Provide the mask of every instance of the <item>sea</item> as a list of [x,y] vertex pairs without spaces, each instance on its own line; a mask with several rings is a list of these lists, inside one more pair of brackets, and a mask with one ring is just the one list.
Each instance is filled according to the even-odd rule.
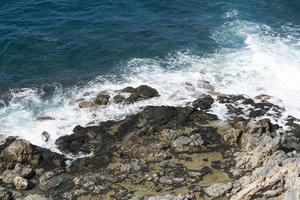
[[[230,94],[243,94],[249,97],[265,94],[272,96],[270,100],[285,108],[284,116],[292,115],[300,118],[300,0],[117,0],[0,0],[0,137],[17,136],[26,139],[34,144],[55,149],[55,139],[63,135],[71,134],[76,125],[86,126],[108,120],[118,120],[137,112],[147,105],[156,105],[185,106],[202,94],[212,92]],[[77,102],[88,94],[104,91],[112,95],[118,90],[128,86],[138,86],[144,84],[148,85],[158,90],[160,96],[130,105],[112,104],[94,109],[80,109]],[[224,107],[216,105],[212,111],[221,117],[226,111]],[[46,143],[41,135],[46,130],[51,138]],[[47,117],[52,120],[38,120]]]

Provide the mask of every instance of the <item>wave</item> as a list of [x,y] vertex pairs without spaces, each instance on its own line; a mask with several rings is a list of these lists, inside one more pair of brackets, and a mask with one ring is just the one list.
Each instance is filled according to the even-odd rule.
[[[215,30],[211,37],[222,47],[212,55],[198,56],[193,53],[185,51],[170,55],[164,59],[154,59],[134,58],[124,64],[119,74],[114,74],[97,77],[84,86],[75,86],[71,88],[64,88],[58,84],[45,85],[40,88],[25,88],[17,90],[11,90],[7,96],[0,101],[0,135],[5,136],[19,136],[28,140],[34,144],[43,146],[55,150],[54,140],[61,136],[72,133],[72,129],[77,125],[83,126],[96,124],[102,121],[122,119],[127,115],[138,112],[143,107],[147,105],[165,105],[182,106],[192,101],[203,93],[214,91],[229,94],[245,94],[251,97],[264,93],[273,96],[272,101],[286,108],[286,115],[292,115],[300,118],[300,98],[300,44],[298,34],[300,28],[292,25],[286,25],[281,28],[285,34],[273,30],[267,26],[239,20],[227,23]],[[105,107],[94,109],[79,109],[77,100],[82,98],[90,99],[83,94],[105,91],[111,94],[127,86],[136,86],[146,84],[157,89],[161,96],[131,105],[110,104]],[[46,130],[50,135],[50,140],[45,143],[41,135]],[[37,120],[46,117],[53,120]],[[223,110],[213,109],[221,114]]]

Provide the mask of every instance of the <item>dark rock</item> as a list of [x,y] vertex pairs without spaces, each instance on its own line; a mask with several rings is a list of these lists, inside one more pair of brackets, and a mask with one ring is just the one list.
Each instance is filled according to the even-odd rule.
[[101,105],[107,105],[109,101],[110,97],[109,95],[103,92],[99,92],[101,93],[98,93],[94,101],[96,103],[94,104]]
[[214,99],[209,95],[203,94],[205,95],[202,95],[196,100],[192,103],[193,107],[198,108],[200,108],[202,110],[206,110],[211,108],[213,103],[214,103]]
[[37,117],[36,120],[41,121],[55,120],[55,118],[48,116],[39,116],[41,117]]
[[74,178],[70,175],[65,173],[63,173],[63,170],[57,169],[50,171],[44,173],[39,179],[39,188],[44,191],[48,191],[56,189],[58,187],[63,187],[63,185],[70,184],[72,183],[72,178]]
[[124,101],[125,99],[126,98],[121,95],[117,95],[113,97],[114,104],[115,103],[120,103]]
[[41,135],[43,140],[43,141],[48,142],[50,138],[50,134],[46,131],[44,131],[44,133],[43,131]]
[[121,90],[120,91],[120,92],[127,93],[131,93],[135,92],[135,88],[131,87],[127,87]]
[[134,89],[133,93],[132,91],[129,97],[125,99],[125,102],[131,104],[129,103],[134,103],[141,100],[144,100],[159,96],[158,92],[155,89],[145,85],[142,85]]

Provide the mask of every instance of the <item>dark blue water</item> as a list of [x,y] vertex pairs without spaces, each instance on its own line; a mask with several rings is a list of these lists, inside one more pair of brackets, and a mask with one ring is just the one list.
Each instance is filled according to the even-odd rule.
[[[0,91],[9,88],[38,86],[42,83],[60,83],[67,86],[90,80],[97,76],[102,74],[119,73],[121,69],[125,67],[124,63],[133,58],[156,58],[161,59],[180,51],[188,51],[200,56],[205,56],[217,51],[220,47],[225,46],[232,48],[243,43],[237,39],[233,42],[219,44],[212,37],[213,32],[227,22],[238,19],[259,24],[265,24],[278,31],[277,34],[285,34],[278,29],[286,24],[300,25],[300,0],[253,0],[249,1],[233,0],[148,0],[88,0],[84,1],[76,0],[1,0],[0,5]],[[230,16],[234,11],[239,14]]]

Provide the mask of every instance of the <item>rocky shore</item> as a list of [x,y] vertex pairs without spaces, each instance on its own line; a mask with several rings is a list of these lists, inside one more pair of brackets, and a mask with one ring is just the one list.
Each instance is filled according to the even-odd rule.
[[[194,101],[183,107],[159,106],[146,106],[141,112],[129,116],[119,121],[108,121],[86,127],[76,126],[71,134],[60,137],[55,142],[61,154],[33,145],[28,141],[14,137],[8,137],[0,147],[0,199],[6,200],[13,199],[38,200],[74,199],[83,200],[108,200],[112,199],[121,200],[168,200],[229,199],[233,200],[256,199],[279,199],[289,200],[300,199],[300,142],[300,121],[292,116],[286,117],[284,127],[269,119],[281,117],[284,109],[269,102],[267,95],[261,95],[254,99],[248,98],[242,95],[227,95],[214,93],[201,95]],[[94,95],[93,99],[88,101],[83,98],[77,101],[79,109],[98,109],[111,103],[122,104],[130,104],[159,96],[158,92],[153,88],[143,85],[136,88],[128,87],[116,92],[113,97],[104,91],[97,94],[85,94],[85,96]],[[212,108],[217,104],[223,106],[227,109],[226,119],[222,119],[213,113]],[[70,160],[68,155],[77,156],[77,159]],[[43,133],[45,140],[50,136]]]

